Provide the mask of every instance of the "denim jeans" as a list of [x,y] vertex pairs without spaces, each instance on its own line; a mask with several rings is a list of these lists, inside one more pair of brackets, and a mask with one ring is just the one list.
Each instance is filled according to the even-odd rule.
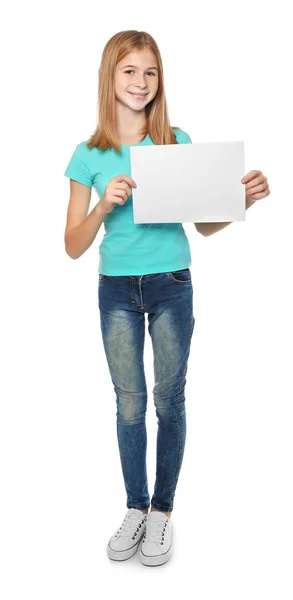
[[122,469],[127,498],[127,508],[146,509],[150,507],[146,462],[147,436],[146,426],[147,392],[143,358],[145,334],[145,313],[148,313],[148,330],[152,341],[154,361],[154,375],[155,383],[153,391],[154,401],[158,423],[156,453],[156,475],[154,493],[151,499],[151,505],[159,511],[169,512],[173,510],[174,497],[183,457],[186,437],[185,385],[188,360],[195,319],[193,315],[193,289],[190,269],[186,268],[178,271],[129,276],[110,276],[99,274],[98,292],[102,338],[109,369],[116,395],[117,436]]

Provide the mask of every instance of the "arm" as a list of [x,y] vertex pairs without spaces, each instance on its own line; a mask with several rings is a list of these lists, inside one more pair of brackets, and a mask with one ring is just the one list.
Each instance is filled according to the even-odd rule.
[[80,183],[74,180],[70,179],[70,199],[68,207],[66,228],[64,237],[66,253],[73,259],[79,258],[90,246],[94,240],[106,215],[99,201],[90,213],[88,213],[91,197],[91,187]]
[[[195,226],[198,232],[202,234],[202,235],[206,237],[215,233],[221,230],[233,222],[218,222],[214,223],[207,222],[203,223],[194,223]],[[252,205],[256,202],[248,198],[246,198],[246,210],[252,206]]]
[[90,247],[94,240],[107,213],[104,212],[99,201],[89,214],[87,216],[80,224],[70,228],[66,233],[65,244],[66,253],[73,259],[77,259]]

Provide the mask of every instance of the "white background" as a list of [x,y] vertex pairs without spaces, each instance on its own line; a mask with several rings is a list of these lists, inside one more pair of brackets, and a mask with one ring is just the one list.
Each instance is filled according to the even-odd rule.
[[[292,539],[293,535],[292,442],[292,130],[292,23],[289,17],[289,2],[182,2],[173,5],[156,2],[84,2],[58,2],[54,3],[16,2],[3,14],[1,42],[2,72],[1,281],[1,339],[2,351],[0,447],[1,455],[0,535],[1,563],[0,595],[2,599],[85,600],[100,598],[178,598],[179,594],[200,600],[292,599]],[[104,232],[103,225],[90,249],[77,261],[65,254],[64,235],[70,183],[63,173],[78,142],[88,139],[97,125],[98,70],[104,45],[113,34],[126,29],[146,30],[156,39],[162,55],[170,123],[188,132],[193,141],[245,140],[246,172],[259,168],[268,178],[271,194],[247,210],[245,223],[238,222],[209,237],[202,237],[190,223],[184,225],[191,247],[195,324],[186,383],[187,435],[185,453],[174,502],[174,546],[171,561],[156,569],[145,568],[136,557],[122,563],[110,561],[106,554],[107,541],[121,523],[127,510],[116,432],[115,395],[103,348],[98,309],[98,248]],[[152,345],[146,328],[145,363],[148,391],[148,479],[152,495],[155,475],[156,416],[153,401]],[[93,189],[91,207],[99,200]]]

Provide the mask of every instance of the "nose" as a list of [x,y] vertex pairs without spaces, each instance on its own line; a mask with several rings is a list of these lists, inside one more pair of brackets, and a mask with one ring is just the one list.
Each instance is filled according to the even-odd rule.
[[137,75],[135,78],[135,85],[138,86],[143,89],[146,87],[145,78],[146,77],[142,74],[143,75]]

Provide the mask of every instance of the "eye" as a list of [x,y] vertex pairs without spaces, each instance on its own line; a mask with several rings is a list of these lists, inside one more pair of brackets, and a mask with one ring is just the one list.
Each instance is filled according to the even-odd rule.
[[[124,73],[129,73],[133,71],[134,70],[129,70]],[[151,72],[147,72],[149,73],[154,76],[155,76],[155,73]]]

